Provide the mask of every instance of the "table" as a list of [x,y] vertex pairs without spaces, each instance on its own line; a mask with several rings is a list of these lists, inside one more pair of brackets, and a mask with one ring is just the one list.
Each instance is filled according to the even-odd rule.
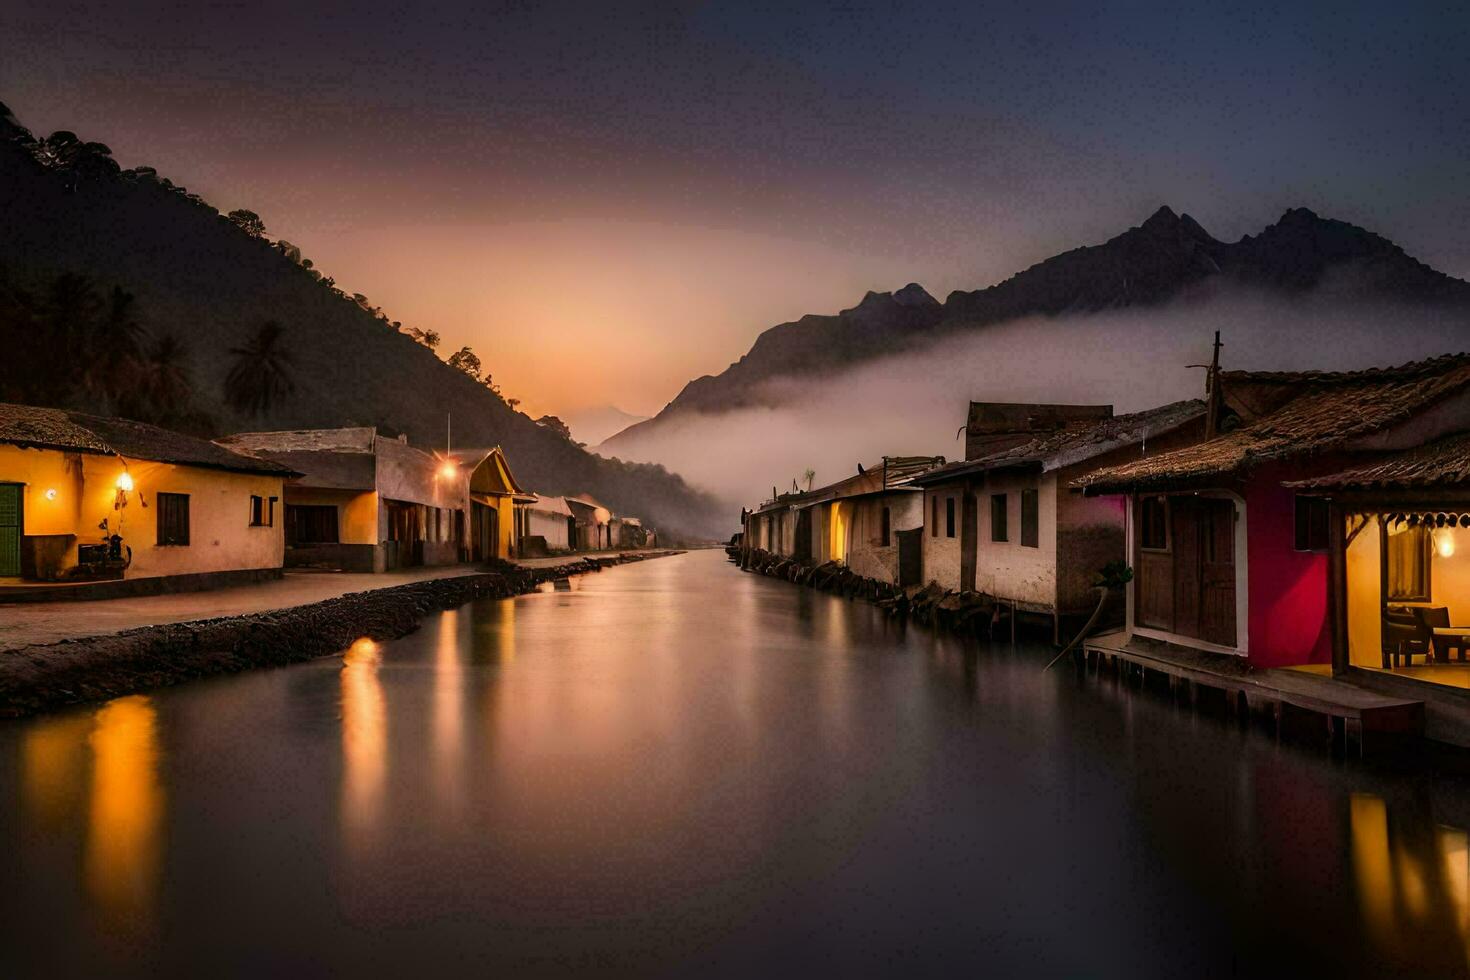
[[1448,651],[1452,648],[1458,650],[1458,659],[1462,662],[1466,660],[1466,650],[1470,643],[1470,627],[1435,627],[1433,631],[1434,658],[1436,662],[1448,661]]

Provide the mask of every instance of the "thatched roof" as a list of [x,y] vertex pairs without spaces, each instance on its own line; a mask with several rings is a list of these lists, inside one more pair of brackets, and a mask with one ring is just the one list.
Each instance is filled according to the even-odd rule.
[[1325,476],[1287,483],[1288,487],[1308,489],[1411,489],[1470,485],[1470,433],[1459,433],[1419,447],[1395,453],[1380,461]]
[[1206,408],[1202,400],[1185,400],[1144,411],[1073,424],[1010,449],[988,455],[976,460],[959,461],[932,469],[915,479],[916,484],[930,485],[977,473],[1020,467],[1034,467],[1047,471],[1075,464],[1123,447],[1143,443],[1148,439],[1173,430],[1203,415]]
[[1470,354],[1459,353],[1391,368],[1349,372],[1228,372],[1221,375],[1224,398],[1233,400],[1232,388],[1278,389],[1271,410],[1216,438],[1143,460],[1095,471],[1073,483],[1094,494],[1159,487],[1225,476],[1259,463],[1340,448],[1354,438],[1381,431],[1410,418],[1447,397],[1470,386]]
[[295,470],[270,460],[235,451],[210,441],[131,420],[95,416],[73,411],[0,402],[0,442],[25,448],[47,448],[225,470],[286,476],[297,475]]

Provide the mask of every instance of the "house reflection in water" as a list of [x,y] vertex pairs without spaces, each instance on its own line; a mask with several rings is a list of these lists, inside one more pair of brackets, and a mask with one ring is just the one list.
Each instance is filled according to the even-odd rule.
[[367,638],[356,640],[344,656],[341,674],[341,731],[343,755],[341,817],[344,836],[349,847],[365,845],[374,837],[382,816],[387,759],[386,703],[378,675],[381,652],[378,644]]
[[1349,800],[1352,861],[1363,928],[1376,945],[1407,962],[1423,963],[1433,957],[1444,970],[1462,973],[1470,963],[1470,840],[1464,830],[1436,823],[1424,813],[1396,813],[1381,796],[1366,793],[1353,793]]
[[159,837],[164,798],[157,778],[158,740],[155,708],[147,696],[131,696],[112,701],[97,711],[90,737],[93,761],[85,855],[86,879],[90,895],[106,915],[120,924],[151,912],[156,891],[160,854]]

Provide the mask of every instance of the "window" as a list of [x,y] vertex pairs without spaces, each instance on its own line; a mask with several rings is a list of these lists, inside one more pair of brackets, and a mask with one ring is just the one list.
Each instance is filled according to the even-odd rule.
[[1430,566],[1431,562],[1431,532],[1423,524],[1388,530],[1385,546],[1387,578],[1386,589],[1388,601],[1428,602],[1431,597]]
[[190,526],[189,495],[183,494],[160,492],[154,495],[157,512],[157,545],[186,546],[190,544]]
[[931,498],[931,517],[930,521],[931,537],[938,537],[939,531],[939,498],[935,496]]
[[1007,507],[1007,494],[991,494],[991,541],[996,542],[1008,542]]
[[1023,547],[1039,548],[1039,497],[1038,490],[1034,488],[1022,490],[1020,499],[1021,513],[1020,543]]
[[889,547],[891,543],[891,516],[889,507],[884,506],[881,511],[880,540],[880,546],[885,547]]
[[321,544],[334,544],[339,542],[338,521],[338,508],[334,505],[302,505],[286,504],[285,511],[286,540],[287,546]]
[[946,537],[953,538],[956,532],[955,509],[955,498],[951,496],[946,498],[946,517],[945,521],[946,533]]
[[253,494],[250,499],[250,526],[274,526],[274,513],[277,497],[264,498]]
[[1329,545],[1329,530],[1328,505],[1325,499],[1299,496],[1295,498],[1295,551],[1326,551]]
[[1168,549],[1168,512],[1165,497],[1155,495],[1141,498],[1139,502],[1139,518],[1141,537],[1141,545],[1142,549],[1162,551]]

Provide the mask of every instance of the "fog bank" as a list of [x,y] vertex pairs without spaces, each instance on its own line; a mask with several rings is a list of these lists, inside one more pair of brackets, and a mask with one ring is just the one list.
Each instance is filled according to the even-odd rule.
[[1244,294],[1155,310],[1056,318],[1030,318],[945,337],[934,344],[817,380],[781,379],[766,383],[758,394],[769,407],[671,419],[616,452],[622,458],[661,463],[730,503],[733,524],[740,508],[768,497],[773,486],[786,490],[810,467],[818,486],[854,473],[857,462],[874,463],[884,455],[943,455],[950,459],[963,458],[963,438],[957,438],[970,400],[1111,403],[1120,414],[1203,394],[1204,371],[1186,366],[1207,362],[1214,330],[1223,334],[1222,366],[1228,370],[1355,369],[1390,365],[1470,348],[1470,319],[1465,311],[1365,305],[1347,298],[1325,299],[1320,292],[1298,304]]

